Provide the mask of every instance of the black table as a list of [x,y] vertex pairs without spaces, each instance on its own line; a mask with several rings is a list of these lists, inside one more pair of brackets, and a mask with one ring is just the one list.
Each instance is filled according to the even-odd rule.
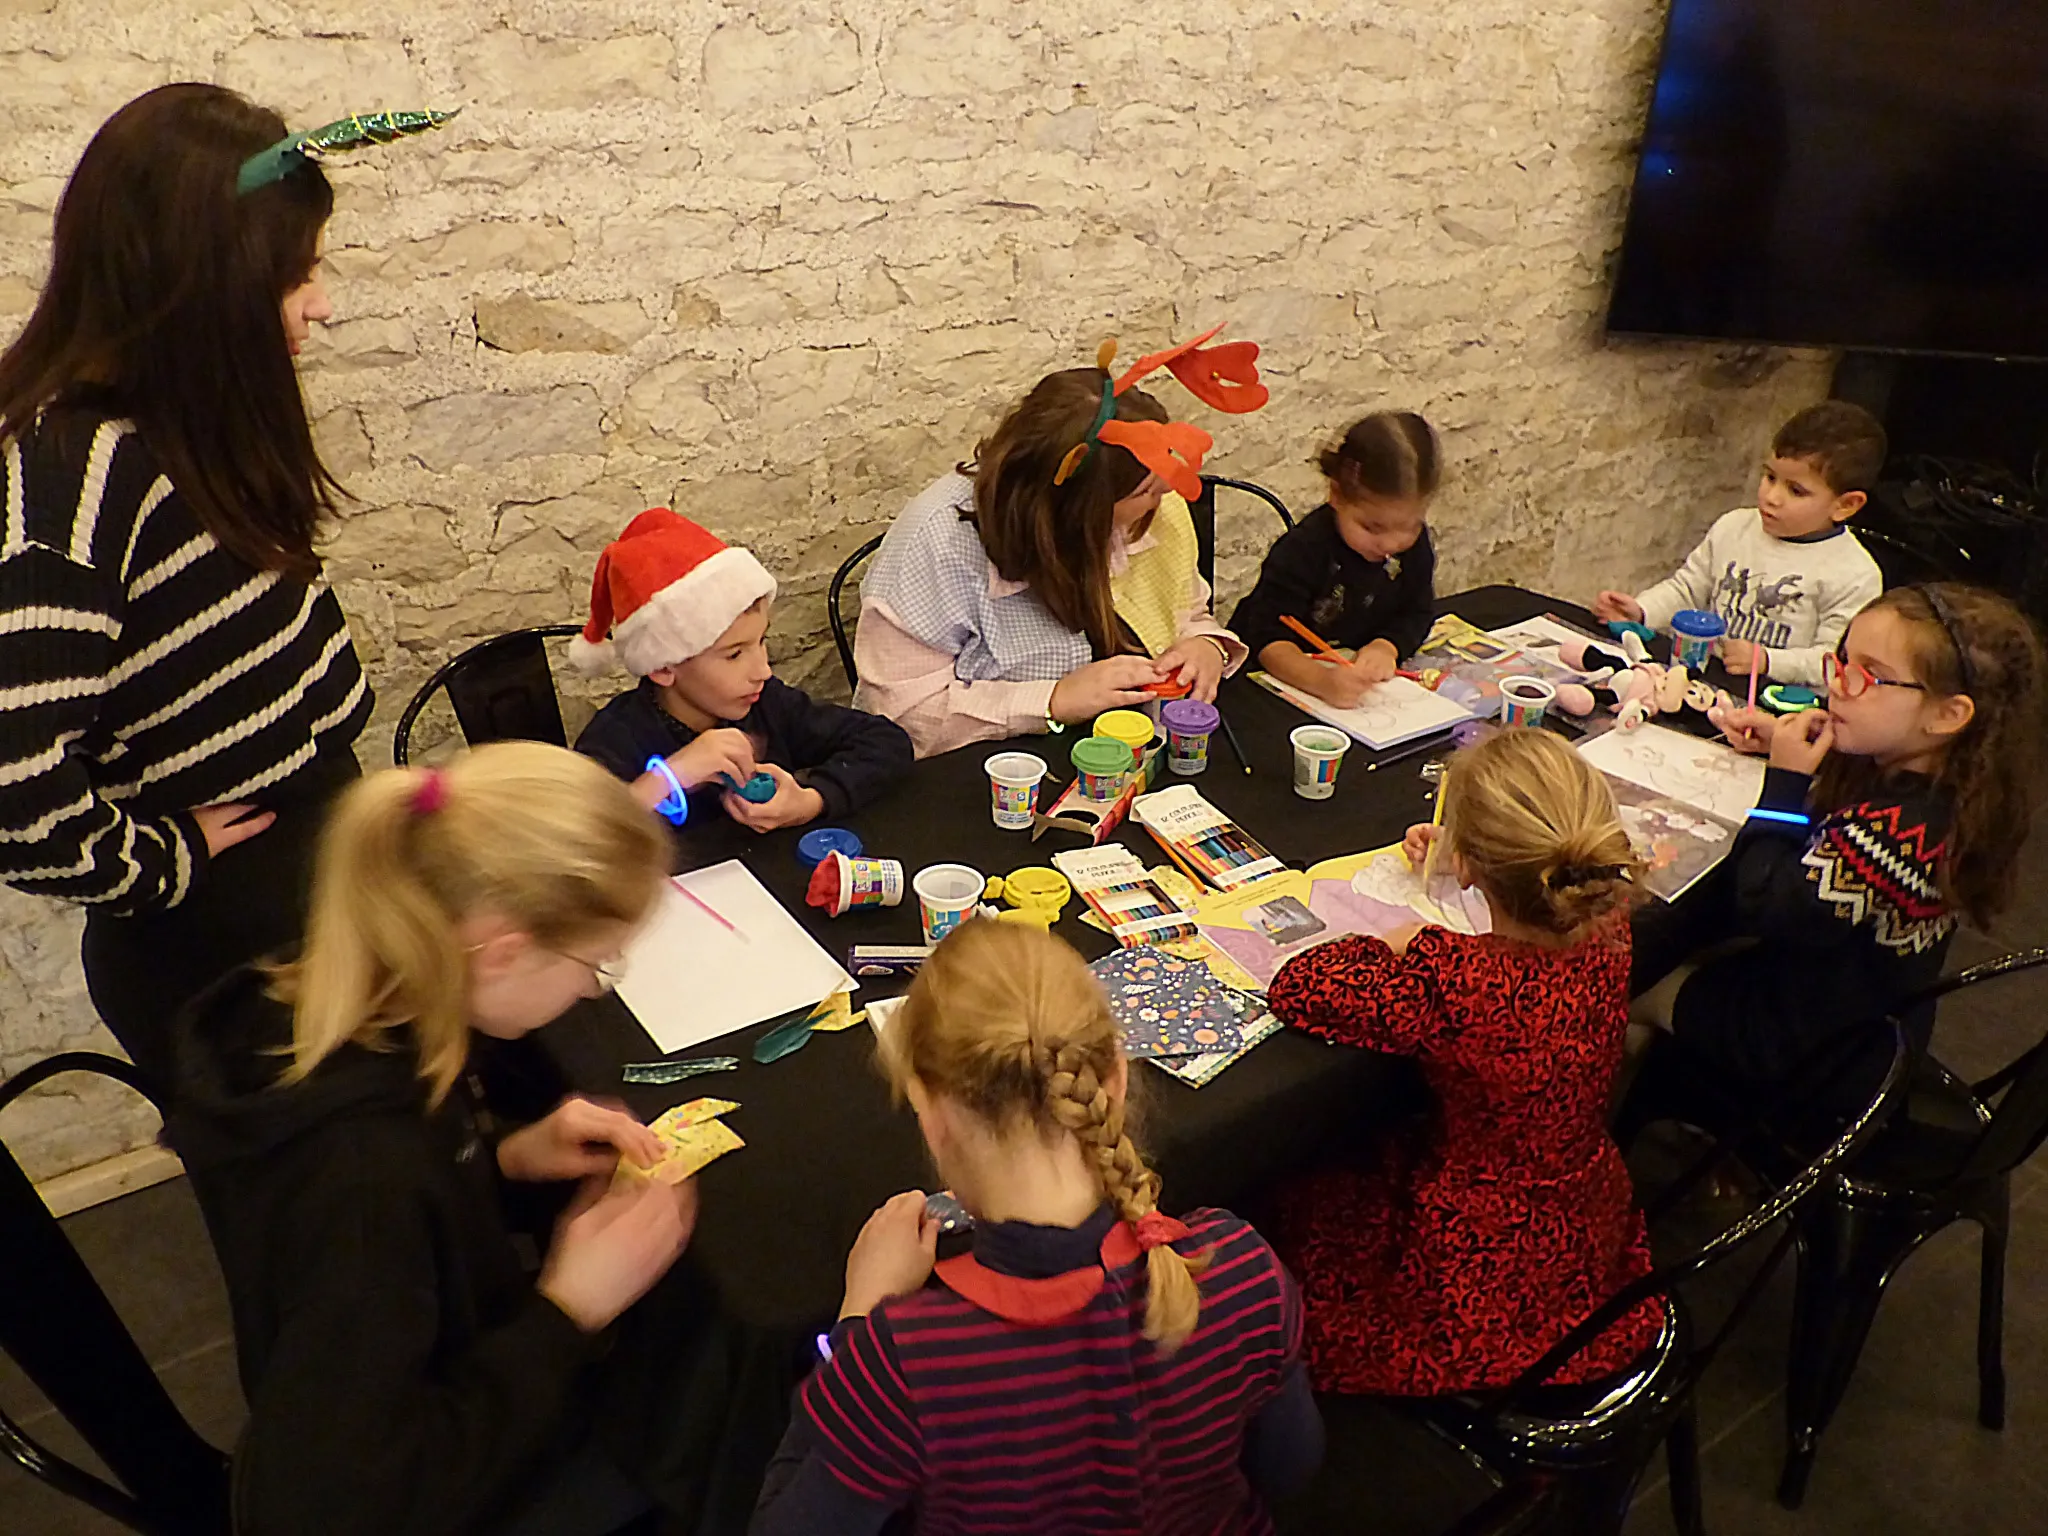
[[[659,1088],[619,1086],[619,1066],[659,1055],[622,1004],[608,998],[580,1008],[548,1031],[550,1049],[585,1090],[620,1094],[644,1117],[701,1094],[740,1101],[729,1121],[749,1144],[701,1174],[702,1214],[691,1252],[733,1324],[800,1338],[836,1313],[846,1253],[864,1220],[889,1194],[932,1183],[921,1140],[908,1110],[895,1108],[873,1058],[868,1028],[815,1036],[804,1050],[765,1067],[750,1060],[760,1027],[714,1041],[689,1054],[737,1054],[740,1069]],[[1168,1209],[1241,1204],[1275,1176],[1309,1161],[1334,1136],[1383,1123],[1410,1099],[1406,1064],[1283,1032],[1199,1090],[1141,1070],[1141,1136],[1163,1176]],[[1305,715],[1254,684],[1235,678],[1218,699],[1253,767],[1247,776],[1219,736],[1206,775],[1189,781],[1292,866],[1387,844],[1429,813],[1432,793],[1417,771],[1428,756],[1390,752],[1383,772],[1361,747],[1347,755],[1332,799],[1313,803],[1292,794],[1290,732]],[[909,873],[934,862],[959,861],[991,874],[1049,861],[1051,852],[1080,845],[1073,834],[1048,833],[1038,841],[993,827],[983,762],[999,746],[983,743],[920,762],[897,792],[847,820],[871,853],[901,859]],[[914,896],[897,908],[857,910],[835,920],[802,903],[808,873],[794,859],[795,831],[758,836],[728,823],[692,850],[701,857],[737,857],[839,958],[853,943],[915,943],[920,935]],[[1493,585],[1442,599],[1439,606],[1489,629],[1551,611],[1589,625],[1585,611],[1516,588]],[[1113,947],[1108,936],[1078,921],[1078,900],[1054,929],[1092,959]],[[1023,740],[1065,778],[1072,733]],[[1115,834],[1151,863],[1166,861],[1147,833],[1127,825]],[[870,982],[856,1003],[894,989]]]

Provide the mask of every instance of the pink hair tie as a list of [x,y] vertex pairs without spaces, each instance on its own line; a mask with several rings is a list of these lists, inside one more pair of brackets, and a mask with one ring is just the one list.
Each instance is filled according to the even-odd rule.
[[1139,1250],[1143,1252],[1188,1237],[1190,1230],[1186,1225],[1155,1210],[1141,1217],[1133,1226]]
[[428,769],[412,796],[409,809],[414,816],[427,816],[438,812],[445,803],[446,794],[444,776],[439,769]]

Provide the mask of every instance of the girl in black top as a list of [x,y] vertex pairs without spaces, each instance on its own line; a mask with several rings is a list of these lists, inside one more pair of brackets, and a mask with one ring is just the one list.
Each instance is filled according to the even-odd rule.
[[[1328,480],[1329,498],[1271,546],[1253,590],[1238,603],[1230,624],[1262,668],[1281,681],[1345,708],[1357,706],[1366,689],[1393,676],[1398,660],[1419,649],[1434,619],[1434,553],[1425,518],[1441,474],[1437,438],[1425,419],[1411,412],[1380,412],[1358,421],[1316,461]],[[1331,644],[1357,652],[1350,666],[1318,660],[1302,647],[1282,616],[1300,620]]]
[[178,1004],[229,968],[297,935],[314,835],[324,806],[357,772],[351,748],[374,702],[313,545],[337,487],[315,452],[293,360],[310,327],[331,315],[319,273],[321,234],[333,204],[328,181],[310,161],[245,194],[236,189],[242,164],[286,135],[283,119],[215,86],[182,83],[152,90],[114,114],[89,143],[57,209],[49,279],[26,328],[0,358],[0,878],[18,889],[87,905],[84,969],[100,1014],[144,1069],[163,1074],[168,1023]]
[[[644,1166],[660,1151],[652,1132],[624,1112],[583,1099],[514,1103],[487,1069],[485,1050],[509,1051],[580,999],[607,990],[622,947],[658,897],[668,856],[660,827],[600,765],[557,747],[511,741],[478,748],[444,770],[384,770],[343,795],[324,836],[304,953],[294,965],[239,970],[204,995],[178,1029],[178,1089],[169,1128],[205,1214],[227,1280],[250,1419],[233,1458],[235,1529],[250,1536],[440,1536],[517,1530],[539,1504],[570,1507],[549,1536],[608,1531],[648,1506],[621,1469],[689,1399],[692,1305],[635,1306],[680,1255],[694,1224],[695,1185],[612,1179],[622,1158]],[[546,1248],[536,1276],[514,1238],[523,1226]],[[537,1193],[585,1186],[558,1220]],[[631,1308],[626,1337],[608,1349],[612,1324]]]
[[[1982,589],[1947,583],[1890,590],[1856,616],[1828,665],[1828,706],[1780,718],[1738,711],[1723,726],[1736,746],[1770,755],[1764,787],[1731,855],[1702,889],[1671,908],[1644,908],[1636,925],[1635,991],[1646,990],[1690,953],[1740,937],[1754,942],[1714,954],[1684,976],[1670,1004],[1670,1024],[1684,1061],[1759,1106],[1783,1088],[1811,1082],[1823,1117],[1860,1108],[1890,1058],[1882,1038],[1837,1056],[1835,1042],[1897,1010],[1908,995],[1938,977],[1959,919],[1985,927],[2010,903],[2031,808],[2044,685],[2042,650],[2026,618],[2005,599]],[[1635,1113],[1664,1090],[1669,1062],[1634,1101]],[[1925,1045],[1933,1014],[1929,1006],[1908,1020]]]

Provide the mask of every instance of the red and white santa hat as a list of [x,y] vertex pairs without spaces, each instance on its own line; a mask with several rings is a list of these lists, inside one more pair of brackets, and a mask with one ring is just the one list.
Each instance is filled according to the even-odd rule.
[[586,673],[600,673],[615,661],[637,676],[687,660],[710,648],[742,613],[777,590],[774,578],[749,551],[728,545],[700,525],[665,508],[653,508],[635,517],[620,536],[601,553],[595,570],[589,621],[570,647],[571,662]]

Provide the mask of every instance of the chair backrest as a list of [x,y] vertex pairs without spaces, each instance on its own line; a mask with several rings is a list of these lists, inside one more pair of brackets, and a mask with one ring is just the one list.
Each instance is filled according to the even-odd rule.
[[1252,482],[1211,475],[1202,475],[1202,495],[1189,504],[1198,542],[1198,569],[1213,593],[1215,582],[1216,520],[1217,491],[1223,489],[1244,493],[1264,501],[1276,512],[1285,528],[1293,528],[1294,520],[1285,503],[1273,492]]
[[[1914,1055],[1905,1025],[1897,1018],[1886,1021],[1892,1044],[1891,1062],[1869,1102],[1828,1144],[1770,1192],[1761,1203],[1684,1258],[1662,1266],[1616,1292],[1511,1383],[1485,1399],[1482,1412],[1492,1415],[1534,1410],[1525,1407],[1551,1378],[1614,1323],[1650,1298],[1672,1298],[1679,1286],[1744,1250],[1775,1227],[1780,1235],[1712,1336],[1692,1349],[1687,1369],[1687,1386],[1702,1373],[1722,1344],[1746,1316],[1794,1242],[1793,1226],[1784,1219],[1832,1181],[1845,1164],[1880,1131],[1905,1095]],[[1715,1169],[1733,1160],[1768,1123],[1776,1105],[1766,1105],[1747,1122],[1717,1138],[1712,1148],[1687,1169],[1649,1210],[1652,1217],[1670,1209]],[[1827,1043],[1797,1074],[1802,1082],[1822,1080],[1861,1043],[1861,1034]]]
[[877,534],[865,541],[843,560],[832,577],[827,594],[827,619],[850,691],[857,686],[859,681],[851,636],[841,610],[842,594],[854,571],[874,554],[883,541],[883,534]]
[[[122,1483],[117,1488],[41,1446],[0,1413],[0,1447],[32,1475],[131,1529],[157,1536],[225,1536],[229,1529],[229,1462],[226,1456],[195,1433],[170,1399],[101,1288],[16,1160],[0,1142],[0,1347]],[[143,1077],[132,1065],[115,1057],[79,1052],[49,1057],[0,1085],[0,1110],[34,1086],[64,1072],[104,1075],[148,1096]]]
[[[2048,1034],[1990,1077],[1971,1085],[1971,1091],[1990,1108],[1990,1116],[1976,1144],[1954,1177],[1957,1183],[1968,1183],[2009,1173],[2035,1153],[2048,1137]],[[1993,980],[2048,965],[2048,947],[2012,953],[1946,977],[1921,993],[1918,1001],[1929,1001]]]
[[580,634],[580,626],[560,623],[512,632],[475,644],[438,669],[409,701],[394,730],[392,756],[399,767],[409,762],[410,738],[417,718],[438,691],[446,690],[466,742],[473,746],[500,740],[531,740],[567,746],[559,701],[545,647],[546,640]]

